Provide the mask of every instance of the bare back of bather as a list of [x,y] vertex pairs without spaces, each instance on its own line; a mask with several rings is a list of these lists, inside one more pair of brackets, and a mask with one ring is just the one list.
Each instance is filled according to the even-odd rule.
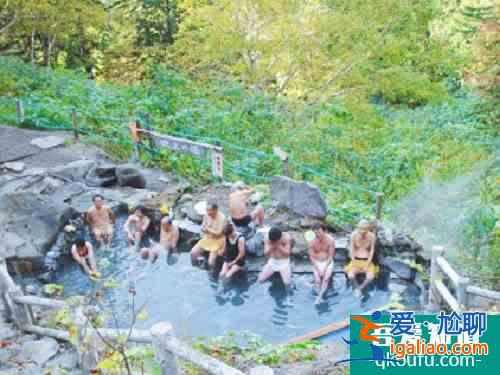
[[229,209],[231,217],[235,219],[241,219],[248,215],[248,200],[249,196],[253,191],[246,189],[244,190],[237,190],[233,192],[229,195]]

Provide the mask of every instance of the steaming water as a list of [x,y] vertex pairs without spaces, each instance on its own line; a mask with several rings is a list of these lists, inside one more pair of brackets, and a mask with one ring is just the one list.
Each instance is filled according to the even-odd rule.
[[424,247],[428,252],[434,245],[441,245],[453,252],[458,246],[462,228],[465,220],[470,212],[478,205],[478,182],[487,166],[483,165],[476,168],[473,172],[446,182],[436,182],[426,181],[421,184],[407,197],[400,201],[393,214],[393,222],[398,223],[398,229],[410,232]]
[[[264,284],[256,283],[257,274],[249,273],[247,279],[240,277],[218,292],[218,282],[211,277],[208,272],[191,266],[188,253],[183,253],[167,261],[164,253],[154,265],[140,258],[138,254],[130,251],[121,233],[117,233],[110,252],[96,250],[100,270],[104,278],[113,277],[120,285],[106,292],[102,299],[106,311],[113,311],[120,325],[126,327],[129,321],[131,299],[128,290],[130,285],[134,286],[137,293],[134,303],[136,307],[147,301],[148,320],[137,322],[137,328],[146,328],[159,321],[168,321],[173,324],[178,335],[190,337],[222,335],[230,331],[250,331],[272,342],[279,342],[334,322],[345,320],[349,313],[359,313],[379,307],[387,302],[388,292],[372,290],[368,299],[362,302],[352,294],[352,290],[346,286],[344,274],[337,274],[326,296],[326,302],[318,307],[314,306],[313,275],[294,275],[294,288],[288,296],[284,291],[281,282],[274,280]],[[64,285],[66,296],[89,293],[94,285],[73,261],[60,267],[55,282]],[[104,263],[110,264],[103,268]],[[116,227],[121,227],[121,221]]]

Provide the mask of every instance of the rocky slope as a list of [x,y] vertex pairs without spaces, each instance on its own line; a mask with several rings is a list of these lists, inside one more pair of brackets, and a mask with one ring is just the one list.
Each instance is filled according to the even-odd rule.
[[[182,230],[181,238],[188,246],[199,237],[201,217],[193,207],[199,201],[215,199],[223,212],[227,214],[227,201],[230,185],[226,183],[207,186],[195,186],[176,176],[154,169],[144,168],[136,164],[116,164],[100,150],[94,147],[71,141],[71,135],[63,133],[55,134],[0,126],[0,258],[6,258],[14,271],[36,273],[45,281],[50,281],[50,272],[57,267],[59,258],[69,252],[68,235],[61,229],[69,222],[81,224],[81,215],[90,207],[93,194],[101,194],[117,213],[127,213],[130,207],[141,203],[146,205],[155,225],[159,223],[161,206],[169,207]],[[307,259],[307,246],[302,233],[324,217],[326,206],[318,189],[310,184],[275,176],[268,186],[261,186],[267,224],[276,224],[289,231],[294,239],[294,272],[311,272]],[[404,304],[411,306],[416,302],[405,297],[422,293],[423,287],[414,265],[418,262],[425,265],[421,247],[409,237],[377,225],[379,262],[384,265],[383,287],[388,288]],[[70,347],[50,339],[21,335],[8,323],[0,320],[0,362],[8,361],[12,365],[23,362],[22,373],[40,373],[41,369],[55,363],[66,370],[74,368],[74,353]],[[337,241],[337,266],[339,273],[347,259],[347,234],[333,233]],[[331,369],[331,363],[322,362],[314,365],[304,365],[304,373],[314,373],[316,365]],[[264,260],[257,258],[248,267],[259,270]],[[293,373],[292,369],[285,366],[280,373]]]

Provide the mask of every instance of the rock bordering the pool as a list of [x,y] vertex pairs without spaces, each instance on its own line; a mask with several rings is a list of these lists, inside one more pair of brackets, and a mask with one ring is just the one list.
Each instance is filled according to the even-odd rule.
[[[225,183],[195,188],[185,181],[161,171],[131,164],[117,165],[84,159],[53,168],[26,169],[21,172],[0,175],[0,188],[0,241],[3,245],[0,251],[0,256],[16,260],[16,271],[43,271],[42,281],[50,281],[50,272],[56,269],[60,255],[69,254],[69,244],[74,238],[74,233],[66,233],[61,229],[69,223],[80,229],[85,226],[80,216],[88,209],[95,194],[101,194],[106,200],[108,205],[118,214],[127,214],[130,208],[138,204],[145,205],[152,219],[154,231],[158,232],[161,218],[160,207],[166,206],[173,210],[174,216],[181,230],[181,240],[191,247],[200,235],[200,217],[193,208],[196,202],[216,197],[222,211],[227,212],[227,197],[230,191],[230,184]],[[289,231],[294,239],[293,256],[298,264],[307,264],[308,256],[303,231],[319,219],[300,215],[282,207],[282,203],[273,201],[270,207],[266,207],[267,216],[274,223]],[[425,261],[421,246],[409,237],[385,228],[379,224],[377,228],[378,248],[381,257],[378,261],[384,264],[384,257],[389,257],[385,264],[394,265],[393,257],[405,259],[408,263]],[[145,181],[145,189],[125,186],[105,186],[120,180],[116,171],[127,171],[127,176],[140,176],[132,183]],[[346,235],[337,238],[337,261],[341,266],[348,260]],[[411,275],[415,272],[408,265],[397,263],[400,273]],[[103,179],[104,183],[100,185],[96,179]],[[294,184],[292,179],[287,184]]]

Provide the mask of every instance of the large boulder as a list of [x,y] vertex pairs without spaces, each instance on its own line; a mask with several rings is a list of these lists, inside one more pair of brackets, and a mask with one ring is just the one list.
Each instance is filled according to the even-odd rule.
[[198,213],[194,207],[193,201],[189,201],[182,204],[179,209],[180,213],[185,217],[186,217],[193,222],[199,224],[201,224],[203,220],[203,216]]
[[304,237],[304,236],[303,232],[298,232],[292,231],[294,232],[289,232],[293,242],[292,245],[292,254],[298,257],[300,257],[306,259],[308,255],[308,245]]
[[323,219],[327,216],[327,205],[318,187],[307,182],[296,181],[287,177],[279,176],[275,176],[271,178],[270,183],[271,196],[273,200],[277,201],[279,206],[286,208],[301,216],[308,216]]
[[90,170],[85,179],[85,185],[92,187],[111,187],[117,183],[117,179],[115,175],[115,167],[95,167]]
[[129,164],[126,164],[117,166],[115,172],[118,183],[121,186],[126,186],[140,189],[144,189],[146,186],[146,180],[139,170],[137,166]]
[[116,175],[116,165],[108,163],[104,163],[95,167],[95,175],[98,177],[102,178],[115,177]]
[[27,192],[20,192],[3,195],[0,200],[0,257],[15,257],[26,258],[43,256],[55,240],[62,224],[65,221],[61,218],[69,216],[70,210],[69,206],[41,196],[35,193]]
[[393,258],[389,257],[385,257],[381,262],[382,265],[386,267],[398,277],[404,280],[413,281],[416,275],[416,270],[412,268],[409,264],[398,259]]
[[63,179],[71,181],[83,181],[91,169],[95,166],[96,162],[92,160],[83,159],[79,160],[65,164],[66,165],[58,166],[53,168],[48,171],[50,175],[54,175]]

